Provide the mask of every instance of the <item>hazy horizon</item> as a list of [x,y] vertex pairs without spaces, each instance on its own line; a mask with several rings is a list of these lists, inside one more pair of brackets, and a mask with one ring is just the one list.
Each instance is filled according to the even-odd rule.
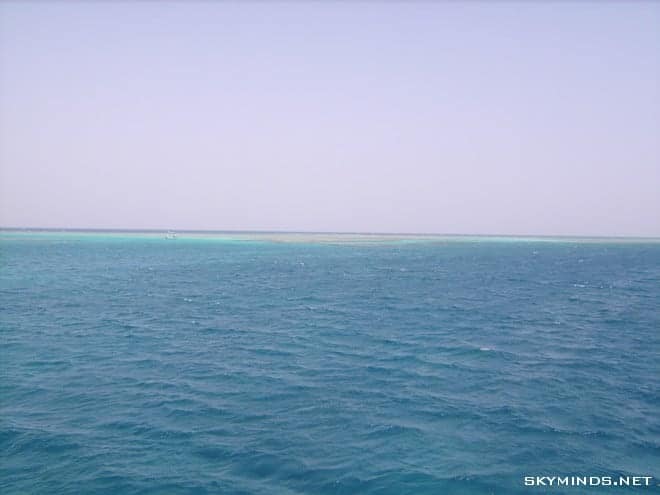
[[474,235],[660,237],[660,4],[651,2],[497,3],[476,2],[242,3],[206,2],[0,2],[0,227],[7,228],[241,231]]
[[172,234],[183,235],[190,234],[211,235],[216,234],[232,236],[254,236],[276,237],[299,236],[358,237],[365,236],[403,238],[448,238],[452,237],[463,238],[501,238],[524,239],[571,239],[580,240],[599,239],[626,240],[660,241],[660,236],[633,236],[601,235],[547,234],[489,233],[491,234],[469,233],[443,232],[387,232],[365,231],[349,231],[273,230],[241,230],[197,229],[145,228],[106,228],[84,227],[12,227],[0,226],[0,232],[13,232],[32,233],[36,232],[53,233],[71,233],[94,234],[98,233],[139,234]]

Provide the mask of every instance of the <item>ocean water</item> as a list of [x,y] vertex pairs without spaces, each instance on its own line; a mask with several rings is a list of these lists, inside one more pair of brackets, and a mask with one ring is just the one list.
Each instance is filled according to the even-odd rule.
[[[660,493],[660,259],[660,243],[553,239],[343,237],[192,235],[166,241],[161,234],[5,233],[0,234],[0,494],[375,494]],[[523,486],[523,476],[654,476],[653,486],[642,488],[548,488]]]

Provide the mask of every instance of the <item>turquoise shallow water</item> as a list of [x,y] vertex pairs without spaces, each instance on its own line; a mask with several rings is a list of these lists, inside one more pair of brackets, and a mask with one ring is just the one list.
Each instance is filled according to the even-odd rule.
[[243,238],[182,238],[168,241],[157,235],[0,234],[1,381],[0,388],[0,492],[4,494],[151,493],[176,494],[373,494],[660,493],[659,486],[635,490],[623,488],[532,488],[523,486],[523,475],[625,475],[660,476],[660,243],[645,243],[438,239],[357,241]]

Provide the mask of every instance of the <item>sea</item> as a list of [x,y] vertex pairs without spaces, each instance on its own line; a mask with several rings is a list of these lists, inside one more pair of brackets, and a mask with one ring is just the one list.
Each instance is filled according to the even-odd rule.
[[[0,494],[17,494],[595,494],[660,493],[660,241],[652,239],[600,239],[371,235],[39,231],[1,231],[0,239]],[[586,478],[586,487],[562,484]]]

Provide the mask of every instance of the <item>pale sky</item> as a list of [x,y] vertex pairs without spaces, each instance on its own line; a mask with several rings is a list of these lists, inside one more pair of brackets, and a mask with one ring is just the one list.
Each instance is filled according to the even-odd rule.
[[0,6],[0,227],[262,230],[660,236],[660,2],[341,2],[69,2],[3,2]]

